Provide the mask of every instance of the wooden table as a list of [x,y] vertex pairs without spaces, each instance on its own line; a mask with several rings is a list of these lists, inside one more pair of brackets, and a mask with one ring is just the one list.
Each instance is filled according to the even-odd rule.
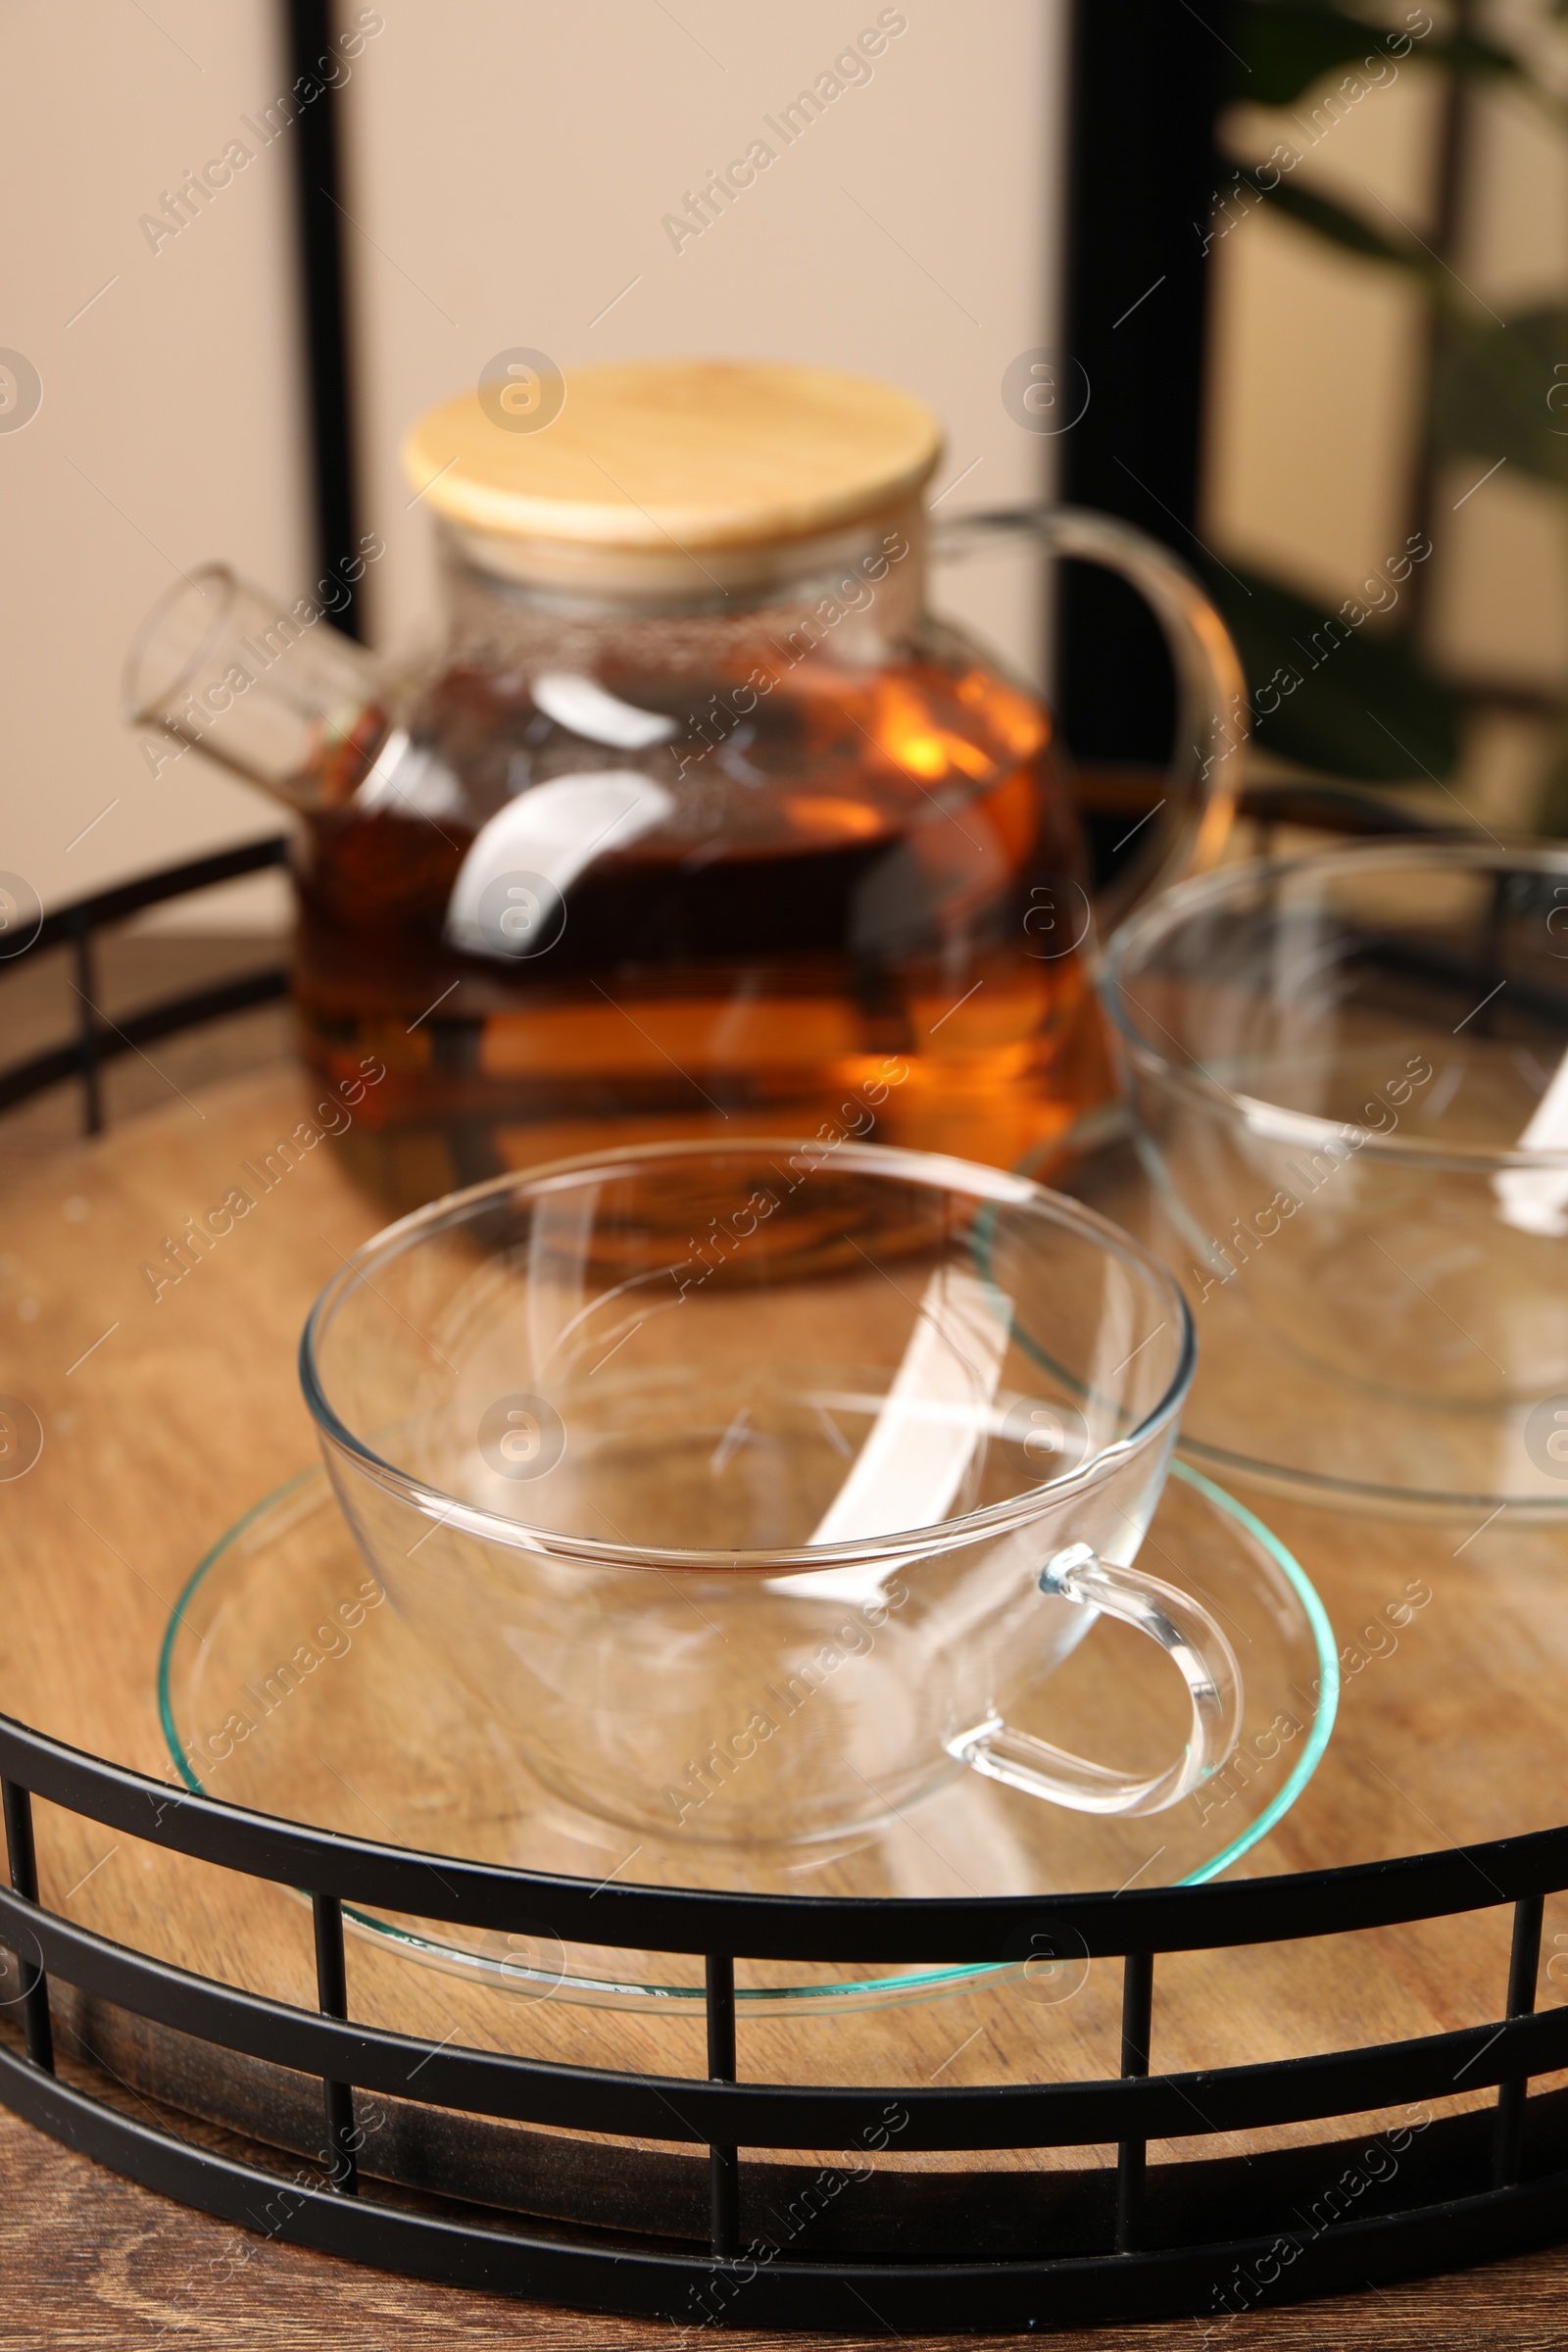
[[[99,2170],[0,2113],[0,2345],[40,2352],[403,2352],[416,2345],[474,2352],[654,2352],[673,2341],[667,2327],[519,2303],[391,2278],[276,2242],[250,2239]],[[1557,2352],[1568,2343],[1567,2248],[1452,2278],[1250,2315],[1220,2340],[1241,2352],[1326,2352],[1373,2347],[1385,2352]],[[1183,2325],[1009,2337],[920,2337],[925,2346],[1054,2344],[1068,2352],[1201,2352],[1203,2329]],[[845,2337],[749,2332],[719,2338],[712,2352],[845,2352]],[[886,2335],[867,2335],[858,2349],[887,2346]]]
[[[0,1389],[31,1400],[46,1426],[45,1455],[26,1479],[0,1488],[0,1707],[155,1774],[165,1770],[149,1672],[171,1602],[197,1556],[253,1500],[313,1459],[313,1435],[293,1378],[293,1347],[308,1302],[341,1257],[383,1219],[323,1143],[179,1285],[154,1293],[145,1273],[187,1214],[203,1211],[298,1121],[309,1102],[305,1079],[286,1067],[179,1098],[7,1179],[0,1251]],[[1276,1505],[1263,1510],[1318,1582],[1347,1651],[1341,1730],[1311,1788],[1245,1867],[1256,1873],[1318,1866],[1550,1825],[1565,1808],[1559,1692],[1568,1663],[1568,1586],[1561,1534],[1374,1524]],[[576,2347],[666,2340],[665,2328],[531,2309],[392,2279],[227,2230],[122,2183],[0,2116],[0,2239],[8,2255],[0,2342],[171,2347],[183,2341],[292,2344],[537,2340]],[[1161,1968],[1155,2062],[1177,2068],[1472,2025],[1500,2013],[1508,1923],[1501,1911],[1463,1921]],[[232,1907],[228,1879],[195,1896],[188,1864],[176,1905],[162,1858],[57,1816],[39,1828],[46,1899],[91,1927],[191,1965],[218,1963],[229,1979],[310,2001],[305,1938],[288,1909]],[[745,2070],[758,2079],[818,2079],[846,2064],[864,2080],[988,2081],[1035,2064],[1048,2074],[1114,2072],[1115,1984],[1107,1980],[1027,2050],[1002,1991],[867,2019],[849,2057],[784,2024],[753,2030]],[[1230,2341],[1276,2344],[1568,2345],[1567,2255],[1554,2253],[1463,2278],[1236,2321]],[[350,1963],[356,2014],[417,2032],[674,2071],[704,2071],[673,2030],[533,2006],[522,2024],[488,1998],[356,1947]],[[1548,1908],[1541,2000],[1559,2000],[1568,1971],[1568,1905]],[[1198,2323],[1070,2338],[1099,2344],[1200,2343]],[[1432,1595],[1400,1621],[1389,1612],[1413,1580]]]

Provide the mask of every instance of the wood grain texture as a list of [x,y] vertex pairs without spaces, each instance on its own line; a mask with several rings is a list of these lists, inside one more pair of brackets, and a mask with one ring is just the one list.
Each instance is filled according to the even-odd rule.
[[435,513],[479,531],[612,550],[750,546],[835,529],[909,499],[927,479],[941,450],[941,427],[920,401],[891,385],[831,370],[790,364],[660,360],[571,368],[565,375],[564,406],[541,430],[528,425],[545,408],[523,375],[506,388],[460,395],[427,413],[408,434],[403,454],[408,480]]
[[[384,1220],[328,1142],[314,1146],[178,1283],[154,1291],[143,1271],[185,1219],[219,1202],[309,1111],[308,1082],[286,1069],[183,1099],[8,1185],[0,1277],[0,1392],[24,1396],[45,1425],[44,1455],[25,1479],[0,1484],[0,1707],[156,1775],[169,1773],[153,1701],[153,1666],[171,1603],[196,1559],[259,1496],[313,1460],[314,1437],[294,1380],[294,1346],[309,1301],[342,1256]],[[1564,1749],[1558,1694],[1568,1644],[1564,1538],[1549,1531],[1398,1526],[1262,1505],[1321,1589],[1343,1642],[1347,1681],[1339,1734],[1311,1788],[1245,1867],[1251,1873],[1333,1864],[1544,1826],[1562,1817]],[[233,2234],[112,2180],[6,2120],[0,2130],[8,2278],[28,2282],[0,2315],[0,2341],[126,2345],[197,2339],[204,2329],[235,2343],[394,2342],[406,2328],[442,2342],[515,2340],[515,2308],[378,2278],[276,2245],[255,2245],[238,2281],[174,2286]],[[1508,1919],[1499,1908],[1427,1927],[1159,1964],[1153,2063],[1178,2068],[1263,2058],[1474,2024],[1501,2013]],[[1056,2008],[1023,2005],[1004,1986],[926,2007],[805,2026],[770,2018],[744,2030],[741,2069],[753,2079],[951,2083],[1114,2073],[1119,1982],[1115,1968],[1096,1967],[1078,1997]],[[38,1809],[45,1899],[101,1933],[286,1998],[312,2000],[309,1917],[292,1898]],[[354,2013],[404,2031],[600,2064],[703,2073],[697,2027],[498,1998],[354,1944],[349,1961]],[[1237,2322],[1233,2342],[1489,2344],[1503,2331],[1522,2344],[1568,2343],[1553,2314],[1566,2264],[1553,2254],[1441,2285]],[[527,2332],[550,2344],[631,2344],[655,2330],[530,2312]],[[1568,1971],[1568,1905],[1548,1905],[1540,1999],[1557,2001]],[[1214,2155],[1331,2134],[1310,2127],[1226,2138]],[[1198,2343],[1196,2328],[1127,2331],[1126,2342]],[[1054,2167],[1050,2151],[1017,2153],[1017,2167]],[[951,2170],[953,2157],[882,2160]]]
[[[673,2340],[664,2325],[584,2314],[403,2280],[229,2229],[107,2174],[0,2112],[0,2345],[25,2352],[392,2352],[416,2345],[514,2352],[519,2342],[543,2352],[649,2352]],[[1568,2249],[1440,2279],[1249,2315],[1219,2339],[1237,2352],[1557,2352],[1568,2343]],[[1201,2326],[1183,2324],[982,2339],[1008,2348],[1049,2340],[1065,2352],[1205,2352]],[[726,2330],[712,2352],[867,2352],[891,2339]],[[981,2338],[946,2335],[915,2338],[934,2352],[958,2352]]]

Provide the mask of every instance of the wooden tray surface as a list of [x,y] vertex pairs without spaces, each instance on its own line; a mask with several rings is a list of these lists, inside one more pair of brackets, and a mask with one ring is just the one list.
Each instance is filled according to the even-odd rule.
[[[315,1459],[314,1434],[295,1378],[297,1335],[313,1298],[345,1254],[386,1221],[386,1208],[354,1185],[337,1145],[322,1141],[185,1278],[155,1297],[145,1272],[187,1218],[215,1206],[310,1110],[309,1081],[285,1069],[179,1099],[11,1184],[0,1238],[0,1390],[31,1402],[47,1432],[42,1457],[26,1478],[0,1485],[0,1707],[64,1740],[172,1779],[155,1708],[155,1663],[171,1605],[195,1562],[248,1506]],[[1240,1866],[1251,1876],[1395,1855],[1551,1825],[1568,1812],[1561,1696],[1568,1660],[1568,1536],[1552,1530],[1372,1522],[1252,1498],[1317,1584],[1339,1635],[1346,1677],[1339,1731],[1296,1810]],[[1501,2014],[1510,1919],[1500,1907],[1470,1918],[1289,1946],[1162,1959],[1156,1974],[1153,2063],[1160,2070],[1257,2060],[1466,2027]],[[920,2007],[742,2022],[739,2068],[751,2080],[918,2085],[1109,2076],[1117,2070],[1120,1964],[1100,1962],[1073,2000],[1040,2006],[1005,1984]],[[38,1807],[42,1897],[53,1908],[119,1940],[279,1998],[315,2002],[309,1912],[293,1897]],[[353,2014],[412,2034],[580,2062],[694,2076],[706,2071],[699,2024],[515,1999],[428,1972],[351,1938],[348,1981]],[[96,2056],[128,2082],[289,2145],[312,2144],[315,2086],[281,2097],[267,2071],[234,2066],[65,1998]],[[450,2120],[471,2175],[534,2212],[580,2162],[554,2135]],[[625,2144],[604,2150],[602,2177],[643,2210],[701,2211],[701,2156]],[[1557,2002],[1568,1978],[1568,1905],[1548,1904],[1540,2001]],[[1214,2157],[1345,2134],[1339,2123],[1205,2142]],[[416,2131],[392,2115],[380,2162],[407,2177]],[[1027,2151],[975,2160],[1028,2171],[1079,2164],[1076,2152]],[[889,2155],[882,2165],[952,2173],[963,2158]],[[1396,1609],[1413,1589],[1431,1592],[1399,1625]],[[1191,2157],[1193,2142],[1172,2142],[1150,2156]]]

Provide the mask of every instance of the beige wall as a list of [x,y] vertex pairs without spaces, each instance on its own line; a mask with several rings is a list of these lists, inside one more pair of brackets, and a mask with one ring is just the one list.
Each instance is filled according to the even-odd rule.
[[[685,349],[794,356],[893,376],[924,394],[951,423],[952,511],[1033,494],[1047,482],[1053,444],[1022,432],[1002,411],[999,378],[1016,353],[1051,337],[1060,0],[913,0],[868,85],[848,90],[723,220],[677,255],[661,224],[706,169],[728,161],[878,13],[879,0],[799,0],[788,12],[684,0],[673,16],[653,1],[385,0],[347,88],[349,240],[367,463],[365,516],[390,543],[373,578],[376,632],[405,642],[432,621],[426,524],[395,466],[397,437],[420,407],[471,382],[497,349],[526,343],[570,361]],[[62,11],[51,0],[12,0],[0,20],[9,265],[0,338],[40,369],[45,401],[25,430],[0,436],[5,666],[0,859],[56,904],[111,878],[272,828],[270,808],[192,755],[155,780],[118,716],[119,669],[137,619],[181,569],[218,553],[279,589],[306,585],[308,553],[292,284],[287,134],[268,149],[241,128],[283,85],[270,0],[161,0],[152,14],[117,0],[81,0],[70,13],[70,74],[62,78]],[[235,135],[259,151],[202,216],[154,253],[137,219]],[[1018,573],[967,601],[1022,649],[1030,639],[1028,580]]]
[[[1036,495],[1050,445],[1016,428],[1001,410],[999,379],[1018,350],[1047,340],[1055,203],[1058,10],[1027,0],[911,0],[869,83],[849,90],[790,148],[764,126],[878,16],[878,0],[797,0],[788,11],[685,0],[674,15],[641,0],[577,10],[470,0],[457,18],[426,0],[383,0],[388,28],[350,94],[352,210],[376,239],[355,238],[357,315],[364,362],[368,509],[391,547],[374,579],[377,622],[396,639],[428,623],[432,608],[428,531],[396,464],[399,435],[418,409],[472,381],[497,350],[537,346],[562,363],[687,351],[796,358],[890,376],[923,395],[948,421],[956,508]],[[677,251],[662,223],[703,177],[760,137],[780,152],[729,213]]]
[[23,351],[42,376],[43,406],[25,429],[0,434],[0,503],[6,554],[0,579],[4,701],[0,765],[0,866],[24,874],[50,905],[115,877],[269,827],[254,798],[192,757],[155,780],[117,713],[121,665],[135,620],[186,566],[220,550],[263,579],[294,580],[305,567],[293,311],[289,300],[285,163],[281,149],[260,150],[204,214],[154,252],[138,223],[188,167],[203,167],[282,85],[270,9],[159,4],[158,21],[116,0],[84,0],[66,23],[48,0],[15,0],[0,19],[7,250],[0,344]]

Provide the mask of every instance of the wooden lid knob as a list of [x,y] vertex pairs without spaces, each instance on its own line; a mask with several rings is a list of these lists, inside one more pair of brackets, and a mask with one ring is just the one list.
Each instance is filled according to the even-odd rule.
[[[410,432],[402,450],[408,478],[425,504],[468,533],[612,551],[735,550],[819,535],[893,509],[918,491],[938,463],[942,436],[936,418],[918,400],[888,384],[811,367],[772,363],[658,360],[579,368],[541,387],[525,378],[512,402],[499,387],[464,394],[428,412]],[[531,421],[551,410],[564,387],[564,399],[548,423]]]

